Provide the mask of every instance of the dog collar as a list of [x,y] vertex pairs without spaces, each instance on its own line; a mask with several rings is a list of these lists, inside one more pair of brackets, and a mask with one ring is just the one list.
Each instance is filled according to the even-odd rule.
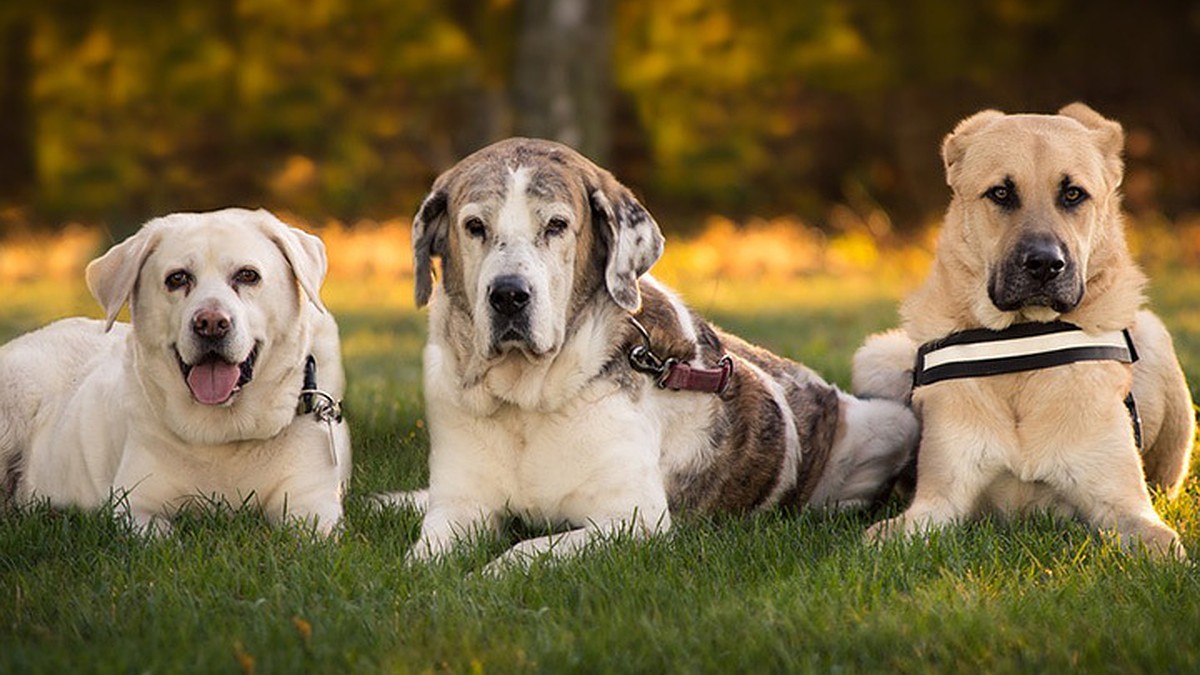
[[1002,330],[977,329],[962,331],[924,344],[919,348],[913,370],[913,388],[951,379],[981,377],[1040,369],[1084,361],[1110,360],[1125,363],[1134,363],[1138,356],[1128,329],[1091,335],[1072,323],[1056,321],[1045,323],[1021,323]]
[[639,332],[643,342],[631,348],[628,354],[629,363],[633,369],[655,377],[658,387],[675,391],[691,391],[705,393],[720,394],[724,392],[732,376],[734,366],[731,358],[727,353],[719,360],[717,369],[698,368],[682,362],[675,358],[662,359],[654,353],[648,331],[635,317],[629,316],[629,320]]
[[304,380],[297,407],[297,416],[312,415],[317,421],[326,425],[330,439],[330,453],[333,464],[338,465],[336,444],[332,426],[343,421],[342,401],[334,399],[332,395],[320,389],[317,384],[317,371],[315,358],[311,354],[306,357],[304,372]]

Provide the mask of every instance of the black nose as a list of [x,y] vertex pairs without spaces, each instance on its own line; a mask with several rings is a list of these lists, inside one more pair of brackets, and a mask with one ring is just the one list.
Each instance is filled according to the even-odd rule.
[[1047,283],[1058,276],[1066,268],[1066,258],[1064,250],[1061,244],[1053,238],[1038,237],[1025,241],[1022,246],[1020,262],[1022,267],[1029,276],[1043,284]]
[[223,312],[209,308],[199,309],[194,315],[192,322],[192,329],[196,335],[206,339],[215,340],[225,337],[231,328],[231,318]]
[[491,286],[488,297],[489,303],[496,312],[505,316],[513,316],[523,311],[530,301],[531,294],[528,282],[520,276],[514,275],[506,275],[495,278]]

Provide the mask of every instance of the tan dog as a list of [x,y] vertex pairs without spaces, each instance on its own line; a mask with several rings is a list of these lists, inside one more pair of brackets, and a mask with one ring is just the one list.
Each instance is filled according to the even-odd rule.
[[[855,357],[855,392],[903,400],[911,390],[916,346],[981,328],[1006,333],[968,332],[967,336],[1042,333],[1064,321],[1083,330],[1036,336],[1034,348],[1124,355],[1127,328],[1140,359],[1131,365],[1106,358],[982,376],[959,375],[914,389],[911,400],[923,421],[914,501],[903,515],[872,527],[871,538],[922,532],[968,518],[987,508],[1006,513],[1040,507],[1079,517],[1098,528],[1115,530],[1126,545],[1144,543],[1151,552],[1183,555],[1176,533],[1155,514],[1145,482],[1176,495],[1186,474],[1194,430],[1192,402],[1167,331],[1157,317],[1142,309],[1144,278],[1130,257],[1124,236],[1118,188],[1122,179],[1123,129],[1079,102],[1053,115],[1008,115],[988,109],[962,121],[941,147],[948,181],[954,192],[929,278],[902,306],[903,331],[871,337]],[[920,373],[932,367],[973,369],[990,357],[1006,369],[1031,342],[988,342],[939,353],[940,362],[923,353]],[[1141,416],[1141,457],[1126,400],[1131,387]]]
[[[509,515],[566,530],[562,535],[525,540],[510,550],[499,563],[523,563],[540,554],[571,555],[596,537],[624,531],[641,537],[666,530],[677,510],[743,512],[780,506],[851,507],[871,502],[910,458],[917,439],[917,422],[908,408],[891,401],[864,401],[838,391],[810,370],[718,330],[687,308],[678,296],[645,274],[661,253],[663,240],[656,222],[634,196],[609,173],[564,145],[532,139],[509,139],[471,155],[437,179],[413,221],[417,303],[430,305],[429,340],[424,351],[425,395],[431,442],[427,509],[414,557],[439,556],[473,533],[496,529]],[[433,258],[440,258],[442,274],[434,284]],[[423,501],[424,495],[399,495],[401,501]]]

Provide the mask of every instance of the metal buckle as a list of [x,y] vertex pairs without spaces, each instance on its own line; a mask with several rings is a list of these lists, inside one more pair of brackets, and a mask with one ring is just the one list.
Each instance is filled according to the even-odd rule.
[[343,416],[341,402],[336,400],[328,393],[315,388],[301,390],[301,396],[309,395],[311,403],[309,411],[318,422],[325,424],[329,438],[330,455],[333,465],[338,466],[336,437],[333,430],[333,424],[343,422]]
[[676,361],[672,358],[665,361],[653,352],[649,332],[634,316],[628,316],[629,320],[641,335],[643,344],[634,347],[629,351],[628,359],[631,366],[638,371],[655,376],[660,387],[665,386],[663,381],[668,370]]

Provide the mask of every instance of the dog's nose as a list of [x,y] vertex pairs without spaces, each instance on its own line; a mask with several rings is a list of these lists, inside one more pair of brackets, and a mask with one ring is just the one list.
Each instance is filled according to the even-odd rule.
[[1023,248],[1021,262],[1022,267],[1029,276],[1043,284],[1047,283],[1058,276],[1066,268],[1066,259],[1063,248],[1057,241],[1047,238],[1038,238],[1025,242]]
[[514,275],[499,276],[493,281],[488,297],[489,303],[496,312],[505,316],[513,316],[523,311],[530,301],[531,294],[528,282],[520,276]]
[[226,314],[218,310],[210,308],[202,308],[195,313],[192,320],[192,330],[197,336],[211,340],[226,337],[231,327],[231,318]]

